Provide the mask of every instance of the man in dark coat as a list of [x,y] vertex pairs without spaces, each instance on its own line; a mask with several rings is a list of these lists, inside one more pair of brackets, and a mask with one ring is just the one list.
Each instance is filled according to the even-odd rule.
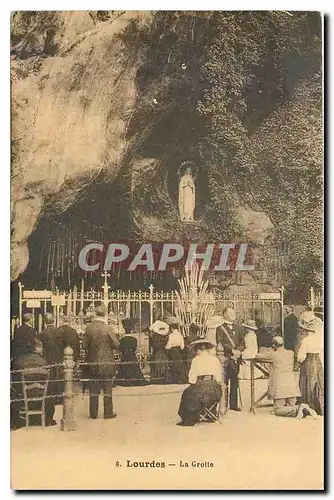
[[96,419],[98,415],[99,394],[103,389],[104,401],[104,419],[110,419],[116,417],[113,411],[112,391],[113,379],[116,374],[116,365],[112,351],[119,348],[119,342],[113,328],[104,322],[105,313],[103,305],[95,310],[95,316],[90,323],[87,324],[86,331],[84,338],[84,346],[86,350],[86,363],[93,363],[90,367],[90,380],[89,384],[90,394],[90,403],[89,408],[90,414],[90,418]]
[[235,313],[233,308],[225,308],[223,312],[223,324],[216,329],[216,342],[218,347],[223,348],[225,360],[225,384],[227,387],[229,382],[230,384],[229,405],[231,410],[236,411],[242,411],[238,406],[238,387],[239,383],[238,378],[239,368],[241,361],[241,353],[244,348],[244,343],[241,335],[235,325]]
[[262,348],[271,348],[272,346],[272,342],[273,336],[271,332],[270,333],[270,329],[269,325],[265,325],[264,321],[259,310],[255,310],[255,321],[257,328],[256,334],[257,336],[258,345],[259,351]]
[[79,361],[80,353],[80,343],[79,336],[76,330],[69,325],[65,322],[59,329],[61,332],[62,339],[63,345],[63,349],[64,349],[68,346],[70,346],[73,350],[73,357],[75,362]]
[[63,379],[63,366],[62,366],[64,354],[64,349],[61,329],[55,326],[54,325],[54,316],[50,313],[46,313],[44,316],[44,329],[39,335],[39,339],[42,343],[43,349],[43,355],[49,365],[58,365],[50,367],[50,371],[49,380],[50,378],[49,387],[50,393],[55,395],[54,404],[62,404],[62,396],[64,388]]
[[34,352],[34,344],[37,337],[37,333],[33,326],[33,315],[30,313],[24,313],[22,319],[23,323],[15,329],[14,336],[12,344],[12,358],[15,359],[25,354]]
[[294,351],[296,346],[298,329],[298,320],[296,316],[293,311],[293,306],[286,306],[286,316],[284,320],[284,347],[285,349]]
[[46,313],[44,316],[44,329],[39,335],[39,339],[42,343],[43,349],[43,355],[50,364],[62,363],[64,354],[64,350],[63,345],[62,336],[60,328],[54,326],[54,316],[50,313]]

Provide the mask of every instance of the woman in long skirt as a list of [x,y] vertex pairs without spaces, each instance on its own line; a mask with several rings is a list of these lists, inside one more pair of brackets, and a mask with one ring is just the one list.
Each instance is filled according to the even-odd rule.
[[168,352],[168,357],[170,364],[170,383],[175,384],[182,384],[186,383],[186,368],[183,357],[182,352],[185,347],[184,338],[177,328],[179,327],[177,318],[171,317],[168,319],[170,331],[166,348]]
[[303,338],[297,357],[299,363],[301,364],[299,384],[302,398],[302,402],[307,404],[320,415],[324,415],[324,378],[322,361],[323,349],[323,339],[322,322],[319,318],[315,317],[308,322],[302,321],[299,326],[304,330],[308,332],[307,336]]
[[150,339],[150,345],[152,349],[153,354],[151,367],[150,374],[150,378],[151,384],[167,384],[169,381],[169,365],[167,352],[165,348],[167,344],[168,340],[169,326],[162,321],[158,320],[151,325],[150,329],[152,333]]
[[210,408],[216,403],[218,404],[222,396],[221,381],[221,364],[217,357],[209,351],[215,346],[204,339],[198,340],[193,343],[197,350],[197,354],[193,360],[191,366],[189,373],[189,380],[190,386],[183,392],[178,413],[182,420],[176,425],[187,426],[193,426],[200,420],[200,416],[205,407]]
[[143,375],[139,365],[136,353],[137,347],[137,339],[133,336],[134,328],[134,323],[130,319],[126,318],[121,322],[126,334],[120,339],[121,363],[116,380],[116,385],[127,386],[140,386],[149,384],[149,381],[146,381]]
[[[245,333],[243,339],[245,347],[242,353],[243,362],[240,367],[239,375],[239,379],[250,380],[251,378],[251,368],[249,358],[255,358],[258,352],[258,342],[256,333],[258,329],[255,320],[250,319],[241,325],[245,328]],[[256,378],[262,378],[262,373],[255,367],[254,373]]]

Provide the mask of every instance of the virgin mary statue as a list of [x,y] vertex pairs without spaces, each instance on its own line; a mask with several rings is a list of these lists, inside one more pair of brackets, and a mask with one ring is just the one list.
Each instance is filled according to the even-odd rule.
[[186,222],[194,220],[195,200],[195,185],[193,177],[191,172],[191,168],[188,167],[185,172],[185,174],[181,177],[179,185],[179,208],[181,220]]

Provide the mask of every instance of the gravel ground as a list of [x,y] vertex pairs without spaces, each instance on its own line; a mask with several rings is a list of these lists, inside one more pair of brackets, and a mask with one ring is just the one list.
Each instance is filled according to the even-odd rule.
[[[243,380],[241,384],[243,400],[243,413],[230,412],[221,420],[223,425],[203,423],[191,428],[177,427],[177,410],[183,386],[152,386],[133,388],[117,387],[114,391],[114,405],[118,418],[105,421],[102,417],[95,421],[88,418],[88,397],[76,396],[76,412],[77,430],[73,432],[60,432],[60,426],[43,429],[36,427],[11,432],[11,488],[16,489],[229,489],[233,490],[262,489],[323,489],[323,419],[311,420],[307,419],[299,420],[276,417],[270,414],[271,408],[259,409],[257,415],[249,414],[249,382]],[[259,395],[267,383],[264,379],[256,382]],[[137,462],[151,462],[147,467],[126,466]],[[60,422],[62,408],[57,406],[56,420]],[[165,467],[153,467],[153,461],[165,463]],[[194,463],[206,464],[197,467]],[[187,462],[189,467],[182,466]]]

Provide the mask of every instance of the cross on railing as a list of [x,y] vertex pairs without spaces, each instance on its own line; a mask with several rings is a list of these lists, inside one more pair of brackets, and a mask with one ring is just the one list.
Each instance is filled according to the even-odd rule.
[[110,274],[106,271],[105,271],[100,275],[105,278],[104,279],[103,292],[103,302],[105,310],[105,318],[106,324],[108,321],[108,308],[109,304],[108,295],[108,290],[110,287],[108,284],[107,280],[110,276]]
[[107,279],[111,276],[110,275],[107,271],[104,271],[101,275],[103,278],[104,276],[104,283],[103,288],[105,293],[107,293],[109,288],[111,287],[109,286],[108,285]]

